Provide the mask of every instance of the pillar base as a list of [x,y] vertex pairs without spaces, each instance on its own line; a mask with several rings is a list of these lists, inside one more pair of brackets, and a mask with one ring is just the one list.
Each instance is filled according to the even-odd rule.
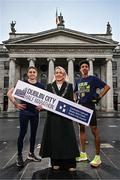
[[106,112],[112,112],[116,111],[112,108],[108,108],[110,109],[106,109]]
[[14,107],[8,107],[7,113],[8,112],[16,112],[16,108]]

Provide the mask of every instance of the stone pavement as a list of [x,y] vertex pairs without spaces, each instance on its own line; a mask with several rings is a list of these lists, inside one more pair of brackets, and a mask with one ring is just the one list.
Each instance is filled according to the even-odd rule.
[[[120,111],[118,112],[119,111],[109,112],[102,112],[104,111],[100,112],[102,111],[97,111],[97,116],[101,118],[103,117],[106,118],[110,118],[108,117],[113,118],[111,117],[115,118],[116,116],[116,118],[120,117]],[[9,118],[18,118],[19,114],[19,112],[17,111],[15,112],[8,112],[10,113],[6,112],[0,112],[0,118],[6,118],[4,117]],[[41,116],[45,118],[46,116],[46,112],[42,112],[41,114],[43,114]]]
[[[29,148],[29,129],[26,136],[24,144],[24,153],[23,151],[24,156],[25,164],[24,168],[17,168],[16,165],[17,150],[16,145],[17,137],[19,129],[18,113],[8,113],[0,114],[0,179],[90,179],[88,180],[94,179],[98,179],[98,180],[102,179],[107,180],[109,179],[116,180],[120,179],[120,113],[115,112],[105,113],[98,112],[98,126],[100,130],[101,140],[101,154],[102,164],[97,168],[92,168],[88,162],[90,161],[77,163],[77,171],[73,173],[66,171],[52,171],[50,166],[50,162],[49,158],[45,158],[40,162],[31,162],[26,159]],[[93,137],[90,131],[89,127],[86,127],[87,136],[86,149],[90,160],[94,159],[95,150],[94,148]],[[35,154],[39,153],[40,144],[44,125],[46,114],[43,112],[41,115],[39,126],[37,134]],[[79,144],[79,138],[78,140],[79,133],[79,129],[77,123],[74,123],[78,142]]]

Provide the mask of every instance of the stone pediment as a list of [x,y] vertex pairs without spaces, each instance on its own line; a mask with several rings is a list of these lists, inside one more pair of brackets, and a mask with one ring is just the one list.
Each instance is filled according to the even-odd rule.
[[85,43],[90,43],[88,41],[83,39],[79,39],[67,36],[67,34],[65,35],[56,35],[52,37],[49,37],[41,39],[35,40],[34,42],[34,39],[31,43],[39,44],[43,43],[41,44],[55,44],[53,43],[58,44],[67,44],[65,43],[70,44],[68,43],[72,44],[71,43],[77,44],[75,43],[80,43],[84,44]]
[[52,29],[50,30],[37,33],[35,33],[28,35],[27,34],[23,36],[22,34],[21,38],[19,33],[19,37],[17,37],[17,33],[15,37],[16,38],[10,39],[7,41],[5,41],[5,44],[22,45],[20,44],[29,45],[47,45],[53,44],[57,45],[58,44],[63,45],[67,44],[67,45],[71,44],[82,45],[103,44],[105,45],[114,44],[114,41],[106,39],[107,38],[101,38],[98,36],[88,34],[72,30],[68,29],[63,29],[55,28],[57,29]]

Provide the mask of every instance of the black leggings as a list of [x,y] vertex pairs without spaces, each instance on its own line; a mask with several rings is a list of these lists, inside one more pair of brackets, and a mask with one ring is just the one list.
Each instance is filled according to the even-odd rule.
[[19,123],[20,121],[20,130],[17,143],[18,147],[18,155],[22,155],[23,143],[24,138],[27,132],[28,126],[29,120],[30,122],[30,152],[33,153],[34,153],[34,149],[35,145],[36,135],[38,126],[39,118],[39,114],[31,115],[23,113],[20,112]]

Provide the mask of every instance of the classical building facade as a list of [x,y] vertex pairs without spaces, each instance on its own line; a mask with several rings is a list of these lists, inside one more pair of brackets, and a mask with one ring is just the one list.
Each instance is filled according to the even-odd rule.
[[0,107],[1,111],[10,111],[14,110],[14,108],[7,98],[6,93],[9,87],[13,87],[17,81],[19,79],[23,80],[27,78],[26,75],[26,69],[30,66],[36,66],[39,73],[38,77],[41,82],[45,84],[52,81],[54,71],[54,67],[60,65],[64,67],[67,71],[69,76],[70,82],[74,84],[75,80],[80,77],[79,70],[79,62],[86,58],[90,64],[90,74],[97,76],[110,85],[111,88],[107,95],[103,98],[99,106],[100,110],[107,111],[120,110],[120,53],[118,42],[113,40],[111,32],[107,32],[104,34],[88,34],[69,29],[62,26],[58,26],[57,28],[37,33],[27,34],[12,32],[8,35],[10,35],[9,39],[3,42],[0,46]]

